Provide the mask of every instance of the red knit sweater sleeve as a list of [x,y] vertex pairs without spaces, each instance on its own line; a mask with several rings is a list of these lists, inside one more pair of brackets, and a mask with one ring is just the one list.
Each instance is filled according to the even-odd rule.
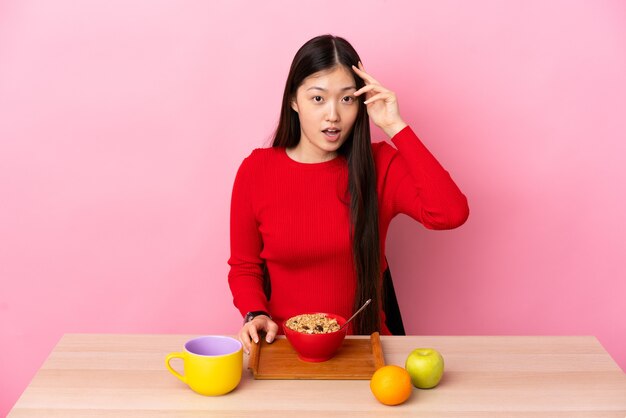
[[469,215],[469,209],[467,199],[447,172],[424,145],[408,125],[391,139],[397,149],[389,165],[386,175],[386,183],[390,186],[388,190],[391,194],[393,216],[399,213],[403,213],[422,223],[428,229],[451,229],[462,225],[467,219]]
[[254,151],[249,158],[244,159],[236,175],[232,192],[230,218],[230,243],[231,255],[228,262],[230,269],[228,279],[229,286],[233,295],[233,302],[243,317],[247,312],[260,310],[268,311],[267,299],[263,290],[263,261],[260,256],[263,244],[258,228],[253,206],[254,180],[255,176]]

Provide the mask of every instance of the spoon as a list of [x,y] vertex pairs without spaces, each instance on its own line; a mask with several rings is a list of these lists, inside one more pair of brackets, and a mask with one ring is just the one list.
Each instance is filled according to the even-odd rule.
[[360,313],[371,301],[371,299],[368,299],[350,318],[341,326],[337,332],[344,328],[356,315]]

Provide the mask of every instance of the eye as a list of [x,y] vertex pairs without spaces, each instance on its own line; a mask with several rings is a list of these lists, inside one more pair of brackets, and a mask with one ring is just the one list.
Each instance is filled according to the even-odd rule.
[[355,101],[355,97],[351,96],[345,96],[344,99],[348,99],[347,102],[349,103],[353,103]]
[[[321,96],[314,96],[313,99],[316,103],[320,103],[322,98]],[[321,100],[315,100],[319,98]]]

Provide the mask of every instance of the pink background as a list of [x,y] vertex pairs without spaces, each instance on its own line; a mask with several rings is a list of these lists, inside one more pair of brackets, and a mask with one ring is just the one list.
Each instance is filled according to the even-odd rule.
[[230,192],[237,167],[253,148],[266,145],[277,120],[284,82],[295,51],[309,38],[327,32],[348,38],[359,52],[368,71],[397,94],[402,115],[443,164],[469,198],[471,213],[468,222],[458,230],[433,233],[403,215],[393,222],[388,240],[388,256],[409,334],[595,335],[618,363],[626,369],[625,239],[626,235],[626,3],[622,1],[393,1],[319,1],[312,3],[172,1],[15,1],[0,2],[0,295],[0,416],[8,411],[63,333],[237,333],[241,320],[227,288]]

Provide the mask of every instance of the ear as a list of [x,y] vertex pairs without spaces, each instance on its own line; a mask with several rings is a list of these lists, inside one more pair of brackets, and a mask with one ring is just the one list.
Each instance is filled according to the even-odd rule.
[[295,98],[292,98],[291,103],[290,101],[291,107],[296,113],[298,113],[299,109],[298,108],[297,102]]

